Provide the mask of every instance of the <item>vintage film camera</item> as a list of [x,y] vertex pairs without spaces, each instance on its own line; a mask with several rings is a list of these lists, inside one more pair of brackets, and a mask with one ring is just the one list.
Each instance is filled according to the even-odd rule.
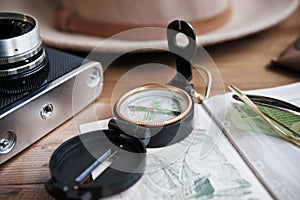
[[37,20],[30,16],[24,14],[14,13],[0,13],[0,165],[45,135],[81,110],[97,98],[101,94],[103,83],[103,69],[99,62],[87,61],[82,58],[68,54],[49,48],[43,46],[42,41],[39,35]]

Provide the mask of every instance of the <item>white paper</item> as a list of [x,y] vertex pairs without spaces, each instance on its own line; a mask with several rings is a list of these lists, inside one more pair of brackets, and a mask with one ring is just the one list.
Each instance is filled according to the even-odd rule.
[[[223,134],[221,130],[200,105],[195,105],[195,118],[194,116],[195,125],[194,131],[186,138],[182,141],[173,145],[161,148],[147,149],[147,157],[146,170],[140,180],[131,187],[122,193],[109,198],[110,199],[240,199],[271,199],[270,195],[261,184]],[[100,125],[105,128],[105,122],[95,122],[80,126],[80,130],[83,132],[94,129]]]

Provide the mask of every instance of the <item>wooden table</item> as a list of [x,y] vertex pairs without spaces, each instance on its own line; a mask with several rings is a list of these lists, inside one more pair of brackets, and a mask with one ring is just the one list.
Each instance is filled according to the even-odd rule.
[[[130,55],[122,59],[107,70],[104,75],[105,79],[103,92],[96,102],[62,125],[18,155],[0,166],[0,199],[51,199],[44,187],[45,182],[50,176],[48,165],[49,159],[54,150],[64,141],[78,134],[78,125],[87,122],[94,121],[93,112],[96,110],[98,120],[111,117],[111,104],[112,92],[116,85],[116,82],[128,71],[132,69],[132,66],[157,60],[162,60],[168,65],[174,66],[173,58],[169,54],[163,53],[143,53],[145,54]],[[275,57],[293,41],[300,35],[300,7],[290,18],[276,26],[265,31],[240,39],[212,46],[206,47],[206,49],[218,67],[219,72],[214,72],[215,77],[217,77],[213,90],[213,94],[220,94],[228,91],[227,86],[232,83],[237,85],[242,89],[255,89],[282,85],[300,81],[300,73],[286,69],[269,66],[271,58]],[[199,90],[203,90],[203,86],[201,76],[197,75],[194,82]],[[147,73],[152,74],[163,74],[163,71],[154,71],[150,69]],[[129,83],[121,86],[124,91],[133,85]],[[196,57],[194,61],[195,64],[201,64],[203,60]]]

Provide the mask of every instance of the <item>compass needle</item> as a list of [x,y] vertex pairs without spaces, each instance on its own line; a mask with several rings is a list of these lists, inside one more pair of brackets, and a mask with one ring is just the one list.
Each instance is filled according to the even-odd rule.
[[181,113],[182,112],[168,109],[162,109],[150,108],[142,106],[128,106],[128,109],[131,111],[135,111],[150,112],[150,111],[162,114],[175,115],[177,116],[181,114]]

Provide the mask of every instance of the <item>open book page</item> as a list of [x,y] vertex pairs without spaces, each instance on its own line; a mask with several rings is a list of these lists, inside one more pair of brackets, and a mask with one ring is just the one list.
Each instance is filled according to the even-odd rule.
[[[122,193],[112,197],[112,199],[229,199],[233,200],[248,199],[272,199],[269,194],[258,180],[250,169],[230,143],[219,128],[206,112],[201,105],[195,105],[195,127],[193,132],[181,142],[162,148],[157,148],[147,149],[147,157],[146,170],[140,180],[127,190]],[[81,133],[101,128],[107,128],[107,121],[93,122],[95,123],[84,124],[80,126]]]
[[[257,176],[274,197],[280,199],[300,199],[300,148],[278,137],[271,136],[275,132],[262,119],[241,102],[238,102],[232,98],[232,93],[213,97],[204,103],[205,107],[212,116],[217,122],[219,126],[223,128],[225,134],[253,170]],[[244,92],[247,94],[257,94],[272,97],[286,101],[300,107],[300,82],[293,84],[273,88]],[[300,130],[300,122],[294,121],[290,117],[290,128]]]

